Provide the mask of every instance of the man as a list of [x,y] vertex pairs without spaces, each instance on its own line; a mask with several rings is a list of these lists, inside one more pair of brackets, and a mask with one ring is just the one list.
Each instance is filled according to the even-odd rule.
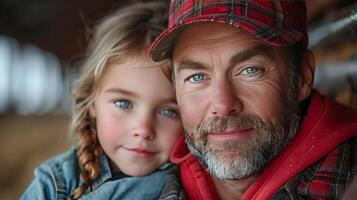
[[315,67],[315,63],[312,53],[307,49],[306,12],[304,1],[292,1],[184,0],[174,0],[170,2],[169,17],[169,27],[157,37],[150,50],[153,60],[158,61],[170,57],[173,64],[173,79],[185,131],[185,137],[177,143],[171,159],[180,166],[182,186],[189,199],[297,199],[301,198],[322,199],[334,199],[339,198],[353,175],[352,168],[356,166],[353,161],[353,138],[357,132],[357,113],[312,90]]

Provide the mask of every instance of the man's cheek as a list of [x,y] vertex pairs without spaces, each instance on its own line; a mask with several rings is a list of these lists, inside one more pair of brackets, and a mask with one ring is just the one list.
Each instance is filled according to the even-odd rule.
[[185,94],[178,98],[178,103],[180,110],[183,122],[187,126],[191,128],[197,128],[200,122],[203,121],[207,112],[207,107],[208,101],[207,97],[206,97],[202,95],[197,95]]

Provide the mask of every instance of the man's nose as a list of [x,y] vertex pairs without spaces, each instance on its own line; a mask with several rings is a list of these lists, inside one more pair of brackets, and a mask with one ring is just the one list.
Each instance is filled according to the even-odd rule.
[[211,95],[212,93],[211,100],[211,112],[210,112],[212,116],[227,116],[241,112],[243,108],[243,104],[238,95],[238,91],[235,91],[235,89],[231,82],[226,78],[224,78],[220,80],[217,80],[214,84],[212,88]]
[[133,129],[133,133],[134,137],[140,137],[145,140],[151,140],[155,138],[155,129],[154,129],[152,120],[147,117],[145,117],[135,122],[135,125]]

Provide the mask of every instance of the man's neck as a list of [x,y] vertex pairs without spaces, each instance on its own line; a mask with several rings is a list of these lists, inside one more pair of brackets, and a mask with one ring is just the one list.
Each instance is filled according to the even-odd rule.
[[220,199],[221,200],[242,199],[240,198],[244,195],[243,194],[254,181],[258,176],[259,175],[252,175],[252,176],[239,180],[220,180],[212,176],[212,179],[214,183],[217,192]]

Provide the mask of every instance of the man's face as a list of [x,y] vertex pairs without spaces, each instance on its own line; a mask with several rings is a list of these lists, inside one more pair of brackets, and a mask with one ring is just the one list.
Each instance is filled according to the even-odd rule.
[[181,111],[183,123],[186,134],[186,142],[192,153],[206,165],[212,174],[221,179],[240,179],[256,173],[264,167],[284,148],[294,135],[298,127],[299,118],[296,114],[298,101],[296,87],[290,77],[290,65],[286,48],[269,46],[247,33],[227,25],[215,23],[193,24],[184,30],[176,41],[173,57],[176,92],[179,107]]

